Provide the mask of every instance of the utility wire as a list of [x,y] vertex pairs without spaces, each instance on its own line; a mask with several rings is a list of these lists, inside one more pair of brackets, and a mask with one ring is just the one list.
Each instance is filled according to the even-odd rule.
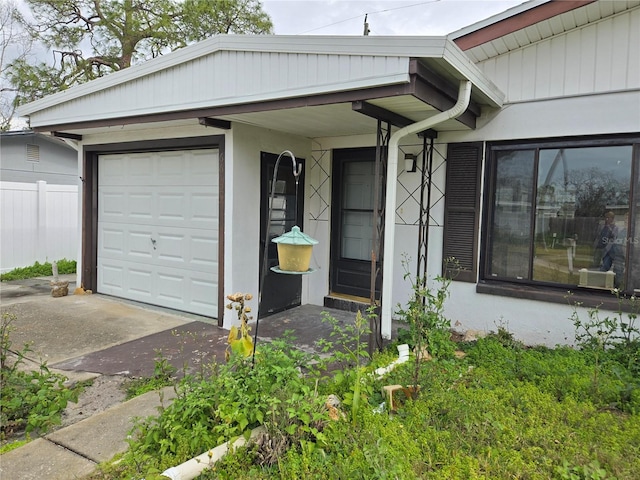
[[429,0],[409,5],[405,5],[397,7],[391,8],[386,9],[373,12],[368,12],[355,16],[342,20],[329,24],[301,32],[295,35],[301,35],[319,30],[343,23],[356,19],[360,18],[364,15],[372,15],[397,10],[423,5],[431,3],[436,3],[442,0]]

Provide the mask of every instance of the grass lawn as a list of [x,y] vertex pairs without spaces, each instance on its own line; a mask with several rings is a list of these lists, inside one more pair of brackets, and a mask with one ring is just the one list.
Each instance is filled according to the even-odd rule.
[[[460,346],[467,356],[417,362],[415,356],[379,381],[370,373],[397,357],[393,348],[376,356],[357,376],[353,368],[344,368],[316,383],[314,379],[301,377],[291,367],[305,360],[298,355],[294,361],[287,360],[289,353],[283,345],[277,354],[268,349],[253,371],[239,365],[188,388],[191,399],[186,394],[164,412],[163,419],[143,425],[140,437],[116,464],[103,465],[93,479],[146,477],[178,464],[215,446],[204,432],[219,429],[220,421],[235,421],[228,407],[241,411],[246,427],[231,433],[229,437],[262,422],[270,434],[258,444],[236,450],[197,478],[206,479],[292,479],[311,478],[344,479],[405,479],[422,478],[445,479],[635,479],[640,478],[640,381],[638,374],[637,344],[633,362],[624,364],[614,352],[579,351],[569,348],[525,348],[503,333]],[[416,377],[422,389],[416,399],[403,399],[394,413],[381,408],[383,384],[414,384]],[[343,400],[338,420],[329,420],[323,400],[332,392]],[[358,408],[354,408],[356,377],[361,387]],[[248,414],[263,409],[258,417]]]

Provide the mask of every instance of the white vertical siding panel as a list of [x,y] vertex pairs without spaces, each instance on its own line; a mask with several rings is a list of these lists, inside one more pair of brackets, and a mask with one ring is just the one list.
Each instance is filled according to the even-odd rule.
[[522,97],[523,81],[524,81],[523,77],[526,77],[526,71],[523,70],[523,65],[522,50],[518,50],[507,57],[509,73],[508,82],[508,90],[510,94],[509,100],[514,101],[519,101]]
[[612,62],[613,52],[615,49],[612,41],[613,37],[612,24],[610,20],[596,24],[596,37],[595,60],[594,87],[596,91],[603,91],[611,89],[611,78],[614,73],[612,71]]
[[581,56],[577,51],[576,45],[579,45],[581,35],[579,31],[573,31],[566,35],[565,50],[566,59],[565,68],[565,76],[563,88],[565,95],[570,95],[577,94],[579,90],[581,74]]
[[310,60],[309,55],[300,55],[300,62],[297,68],[297,73],[300,85],[306,85],[314,78],[309,76],[309,70],[310,70],[309,66]]
[[536,55],[536,66],[534,74],[536,79],[536,98],[544,97],[548,97],[550,94],[551,60],[551,48],[549,40],[537,44]]
[[496,75],[503,79],[501,83],[505,90],[508,91],[509,77],[510,76],[508,60],[508,56],[502,56],[496,58]]
[[566,36],[559,36],[550,40],[550,59],[549,92],[550,96],[562,96],[564,93],[564,79],[567,74],[566,69]]
[[627,87],[627,61],[630,60],[630,50],[631,46],[629,42],[630,38],[630,22],[631,16],[618,16],[612,19],[612,27],[611,70],[610,89],[623,89]]
[[629,38],[628,44],[630,48],[627,64],[627,88],[640,88],[640,9],[636,9],[631,14],[629,20],[629,26],[628,30]]
[[594,91],[595,81],[595,53],[597,45],[597,30],[594,25],[581,29],[581,43],[572,46],[573,50],[570,54],[574,54],[580,56],[580,68],[579,93],[589,93]]
[[[557,35],[503,55],[497,55],[477,64],[506,94],[508,101],[605,92],[613,90],[640,88],[640,10],[636,9],[569,32],[563,35]],[[534,30],[526,30],[527,35],[535,35]],[[517,34],[512,38],[522,38],[523,32]]]

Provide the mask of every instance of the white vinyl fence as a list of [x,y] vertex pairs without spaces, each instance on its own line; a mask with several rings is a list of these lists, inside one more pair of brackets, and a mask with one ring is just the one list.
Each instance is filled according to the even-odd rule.
[[0,181],[0,272],[4,273],[15,268],[33,265],[36,261],[43,262],[63,259],[75,260],[77,255],[78,237],[78,186],[52,185],[41,180],[33,184]]

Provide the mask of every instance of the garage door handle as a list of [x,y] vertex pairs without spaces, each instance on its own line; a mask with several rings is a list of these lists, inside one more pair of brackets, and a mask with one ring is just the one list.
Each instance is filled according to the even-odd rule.
[[150,238],[152,245],[153,245],[153,249],[156,250],[156,240],[152,238]]

